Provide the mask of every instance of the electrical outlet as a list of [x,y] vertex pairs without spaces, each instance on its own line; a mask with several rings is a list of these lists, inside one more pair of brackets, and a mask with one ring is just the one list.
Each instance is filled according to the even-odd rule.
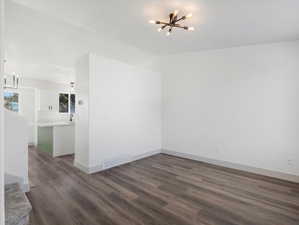
[[292,160],[288,160],[288,164],[289,166],[293,166],[293,161]]

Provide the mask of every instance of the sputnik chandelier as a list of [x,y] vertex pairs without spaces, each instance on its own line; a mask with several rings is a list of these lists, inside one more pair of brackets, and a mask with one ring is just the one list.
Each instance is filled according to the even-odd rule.
[[[19,87],[20,80],[20,76],[14,73],[11,75],[7,75],[9,76],[5,75],[3,77],[3,88],[6,89],[18,89]],[[9,83],[9,78],[11,78],[11,84],[7,84]]]
[[158,30],[158,32],[160,32],[165,29],[167,29],[168,30],[166,34],[168,36],[169,36],[174,28],[178,28],[191,31],[194,31],[194,27],[192,27],[184,26],[178,23],[178,22],[186,20],[188,18],[192,17],[192,15],[191,13],[187,15],[179,17],[178,16],[178,10],[173,11],[175,12],[169,14],[169,22],[165,22],[161,21],[150,20],[149,23],[155,24],[162,25]]
[[[3,89],[17,89],[19,88],[20,78],[19,74],[17,74],[14,72],[13,71],[12,75],[8,74],[4,74],[3,79]],[[5,63],[8,61],[6,60],[2,61]],[[1,80],[0,82],[1,84]]]

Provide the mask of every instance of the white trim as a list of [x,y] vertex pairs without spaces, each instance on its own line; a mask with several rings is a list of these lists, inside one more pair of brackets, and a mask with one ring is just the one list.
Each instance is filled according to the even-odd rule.
[[88,174],[91,173],[89,171],[89,167],[75,160],[74,162],[74,166],[84,172]]
[[132,161],[136,161],[144,158],[150,157],[154,155],[160,154],[161,153],[161,149],[158,150],[150,151],[143,154],[138,155],[134,157],[133,157]]
[[74,162],[74,166],[83,172],[89,174],[95,173],[101,171],[102,171],[102,165],[94,166],[89,167],[85,165],[84,164],[79,162],[75,160]]
[[84,172],[88,174],[96,173],[129,163],[161,153],[173,156],[204,162],[212,164],[229,168],[236,169],[244,171],[258,174],[262,175],[276,178],[293,182],[299,183],[299,176],[294,175],[270,170],[243,165],[235,163],[207,158],[194,155],[190,154],[184,153],[168,150],[163,149],[163,150],[150,151],[146,153],[128,158],[130,159],[115,160],[116,163],[110,166],[105,167],[105,162],[100,165],[93,166],[89,167],[82,164],[76,161],[74,162],[74,166]]
[[[155,151],[150,151],[143,154],[137,155],[130,158],[129,159],[115,160],[116,163],[112,165],[108,166],[105,166],[105,161],[103,164],[101,171],[107,170],[111,168],[123,165],[129,163],[145,158],[150,157],[154,155],[162,153],[161,152],[161,150],[153,150]],[[111,163],[111,160],[110,161]]]
[[174,151],[163,149],[161,153],[173,156],[199,161],[209,163],[211,164],[225,167],[244,171],[262,175],[276,178],[293,182],[299,183],[299,176],[294,175],[265,169],[248,166],[230,162],[212,159],[186,153],[182,153]]
[[4,30],[5,22],[4,23],[5,16],[4,18],[5,9],[4,0],[0,0],[0,225],[4,225],[5,221],[4,204],[4,164],[4,124],[3,101],[2,103],[3,95],[3,91],[2,87],[4,68],[4,45],[5,47],[4,38]]
[[[161,150],[153,150],[155,151],[150,151],[143,154],[137,155],[130,158],[126,158],[113,160],[109,160],[109,162],[113,162],[113,161],[117,162],[112,165],[106,166],[105,165],[105,160],[102,164],[89,167],[77,161],[74,161],[74,166],[81,170],[82,171],[88,174],[96,173],[99,172],[110,169],[114,167],[115,167],[129,163],[145,158],[150,157],[154,155],[162,153],[161,152]],[[106,161],[107,164],[111,164],[112,163],[107,163]]]

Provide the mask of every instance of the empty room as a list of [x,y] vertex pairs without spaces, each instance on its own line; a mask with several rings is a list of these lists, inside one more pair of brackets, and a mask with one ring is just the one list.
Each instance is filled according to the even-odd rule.
[[299,225],[299,0],[157,0],[0,0],[0,225]]

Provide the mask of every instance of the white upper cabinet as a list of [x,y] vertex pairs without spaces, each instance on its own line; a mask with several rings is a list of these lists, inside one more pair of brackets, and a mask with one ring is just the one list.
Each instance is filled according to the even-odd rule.
[[59,94],[57,91],[41,90],[40,91],[40,110],[43,111],[47,111],[58,112],[59,110]]

